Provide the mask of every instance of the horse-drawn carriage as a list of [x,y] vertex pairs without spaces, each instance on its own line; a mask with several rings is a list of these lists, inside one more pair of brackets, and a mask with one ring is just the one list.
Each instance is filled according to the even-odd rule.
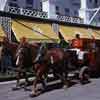
[[67,65],[68,69],[68,78],[71,79],[79,79],[81,83],[88,82],[89,80],[89,64],[88,51],[82,51],[79,49],[68,49],[67,48],[66,53],[68,53]]
[[[36,74],[36,79],[34,80],[33,85],[34,89],[33,90],[33,94],[37,91],[36,87],[38,79],[39,80],[44,80],[42,79],[45,78],[45,72],[47,76],[48,73],[48,69],[52,69],[53,72],[51,73],[55,76],[53,77],[59,77],[64,84],[68,83],[69,79],[72,78],[70,75],[78,76],[76,78],[80,80],[81,83],[88,82],[89,80],[89,72],[90,70],[89,65],[89,61],[88,56],[89,52],[87,51],[81,51],[77,49],[67,49],[65,50],[61,48],[54,48],[56,47],[50,48],[45,48],[42,44],[40,45],[35,46],[37,47],[31,48],[32,50],[32,55],[34,56],[30,56],[33,57],[35,58],[32,58],[32,63],[31,63],[34,68],[34,69],[36,73],[35,76]],[[20,51],[17,57],[17,61],[21,55],[24,57],[25,57],[26,53],[27,53],[27,57],[25,59],[26,59],[30,58],[29,53],[30,52],[25,52],[28,50],[25,50],[26,48],[21,47],[23,48],[20,48]],[[22,60],[19,60],[19,63],[18,66],[20,67],[22,66],[22,62],[21,64],[20,61],[23,61],[24,59],[20,59]],[[37,52],[41,47],[43,48],[39,51],[41,52]],[[19,82],[19,77],[18,75],[17,82]],[[24,62],[24,64],[27,63],[27,60],[26,60]],[[42,82],[44,86],[44,82],[42,81]],[[26,51],[23,53],[24,50]],[[24,56],[23,54],[25,54]],[[37,61],[36,59],[37,57]],[[21,72],[21,69],[20,70]]]

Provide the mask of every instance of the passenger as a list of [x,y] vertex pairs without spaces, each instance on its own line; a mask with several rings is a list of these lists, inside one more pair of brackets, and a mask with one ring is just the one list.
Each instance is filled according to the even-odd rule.
[[76,52],[74,56],[76,56],[77,62],[78,63],[76,63],[79,68],[81,68],[84,64],[84,57],[87,52],[85,51],[83,51],[83,41],[80,37],[80,34],[78,32],[75,37],[76,38],[72,40],[71,43],[71,49],[69,50],[73,50],[71,51]]
[[0,73],[1,71],[1,65],[2,55],[2,51],[3,47],[0,43]]
[[60,32],[58,32],[59,40],[60,38],[59,48],[63,48],[65,51],[68,47],[69,49],[69,44],[66,42],[64,38]]
[[[94,74],[96,71],[96,54],[97,50],[96,41],[94,37],[93,37],[90,42],[89,47],[89,56],[88,54],[89,58],[89,61],[90,69],[92,73],[91,72],[91,76],[93,72]],[[97,55],[98,55],[98,54],[97,53]]]
[[93,51],[91,52],[96,52],[97,47],[96,46],[96,41],[93,35],[89,45],[91,46],[89,46],[90,48],[89,49]]

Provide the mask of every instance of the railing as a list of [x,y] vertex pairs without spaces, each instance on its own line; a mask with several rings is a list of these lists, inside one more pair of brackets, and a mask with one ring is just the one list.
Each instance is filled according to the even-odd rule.
[[44,12],[36,10],[23,9],[23,8],[12,7],[8,6],[7,8],[6,6],[6,12],[9,12],[10,13],[22,15],[31,17],[35,17],[47,19],[48,17],[48,16],[47,12]]
[[84,24],[83,23],[83,19],[82,19],[78,17],[69,17],[67,16],[57,15],[57,20],[65,22],[74,23]]
[[[26,9],[15,7],[7,6],[6,8],[6,12],[10,12],[10,13],[22,15],[32,17],[42,18],[45,19],[50,19],[48,17],[48,13],[46,12],[44,12],[36,10],[32,10]],[[80,23],[78,24],[83,23],[83,19],[82,19],[78,17],[73,17],[58,15],[54,15],[57,17],[55,18],[54,19],[54,20],[66,22],[73,23]]]
[[[20,8],[14,7],[6,6],[5,11],[10,13],[20,15],[34,17],[46,19],[48,19],[48,13],[47,12],[43,12],[35,10],[32,10]],[[1,17],[1,22],[0,23],[2,23],[2,25],[8,38],[9,38],[10,41],[11,39],[11,18],[5,17]],[[78,17],[71,17],[59,15],[56,15],[56,19],[53,20],[55,20],[65,22],[74,23],[78,23],[81,24],[79,23],[83,24],[83,19],[82,19]],[[55,33],[57,31],[58,27],[58,25],[53,25]]]

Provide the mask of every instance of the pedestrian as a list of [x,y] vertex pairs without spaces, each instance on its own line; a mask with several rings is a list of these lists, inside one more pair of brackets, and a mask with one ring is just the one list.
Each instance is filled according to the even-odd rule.
[[97,51],[96,41],[93,35],[92,38],[89,44],[89,55],[88,53],[89,60],[89,64],[91,72],[91,73],[90,73],[92,77],[92,74],[95,75],[96,71],[96,67],[97,69],[96,64],[96,56],[98,56]]
[[1,66],[2,54],[2,50],[3,48],[1,44],[0,45],[0,73],[1,71]]
[[9,41],[8,41],[7,37],[4,37],[2,44],[2,48],[1,57],[1,72],[5,74],[7,73],[5,72],[7,72],[9,67],[12,67],[12,62],[11,51],[8,45]]

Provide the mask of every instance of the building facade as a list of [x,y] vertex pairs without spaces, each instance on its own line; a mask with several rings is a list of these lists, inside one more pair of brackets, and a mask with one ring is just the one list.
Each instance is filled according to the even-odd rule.
[[[83,19],[85,24],[88,24],[89,21],[95,12],[96,11],[87,11],[87,9],[92,9],[96,8],[100,6],[100,0],[42,0],[42,5],[43,3],[42,7],[43,11],[49,12],[48,13],[49,18],[53,19],[55,18],[56,20],[57,16],[58,15],[62,15],[66,16],[79,17]],[[100,22],[100,19],[99,12],[93,20],[95,21],[92,22],[93,24],[96,23],[96,25],[100,24],[96,22]]]
[[[41,11],[43,10],[40,8],[42,8],[42,4],[41,0],[0,0],[0,10],[11,13],[15,14],[19,14],[20,15],[33,17],[44,18],[46,17],[47,19],[47,13]],[[0,17],[0,23],[1,23],[6,35],[11,42],[12,35],[11,30],[11,18],[5,17]]]
[[6,5],[7,0],[0,0],[0,10],[4,10],[5,5]]
[[41,8],[42,4],[41,6],[41,0],[0,0],[0,5],[4,4],[3,5],[5,6],[1,6],[1,9],[3,9],[7,7],[8,6],[21,8],[28,9],[35,9],[41,11],[42,9],[41,10],[42,6]]
[[43,11],[44,11],[48,12],[48,16],[51,18],[55,18],[54,17],[56,18],[56,15],[60,15],[69,16],[78,17],[79,15],[78,9],[79,11],[80,7],[80,4],[81,6],[80,1],[81,0],[42,0],[43,5],[42,8],[43,6]]
[[[98,13],[96,13],[97,10],[95,8],[97,8],[98,9],[100,5],[100,0],[81,0],[81,6],[79,11],[79,15],[81,17],[84,18],[84,23],[89,24],[100,26],[100,11],[98,10]],[[95,17],[93,19],[92,18],[95,15]],[[92,19],[92,20],[91,19]]]
[[[98,8],[100,5],[100,0],[0,0],[0,8],[1,10],[5,9],[6,10],[8,6],[16,7],[26,9],[31,9],[31,10],[35,9],[41,11],[47,12],[48,14],[48,18],[52,19],[56,19],[59,17],[57,17],[58,15],[63,16],[79,17],[83,19],[83,21],[85,24],[89,24],[100,25],[100,11],[98,11],[98,12],[95,17],[94,17],[92,22],[90,24],[89,22],[92,17],[96,11],[92,10],[95,8]],[[88,9],[93,9],[91,10],[86,10]]]

